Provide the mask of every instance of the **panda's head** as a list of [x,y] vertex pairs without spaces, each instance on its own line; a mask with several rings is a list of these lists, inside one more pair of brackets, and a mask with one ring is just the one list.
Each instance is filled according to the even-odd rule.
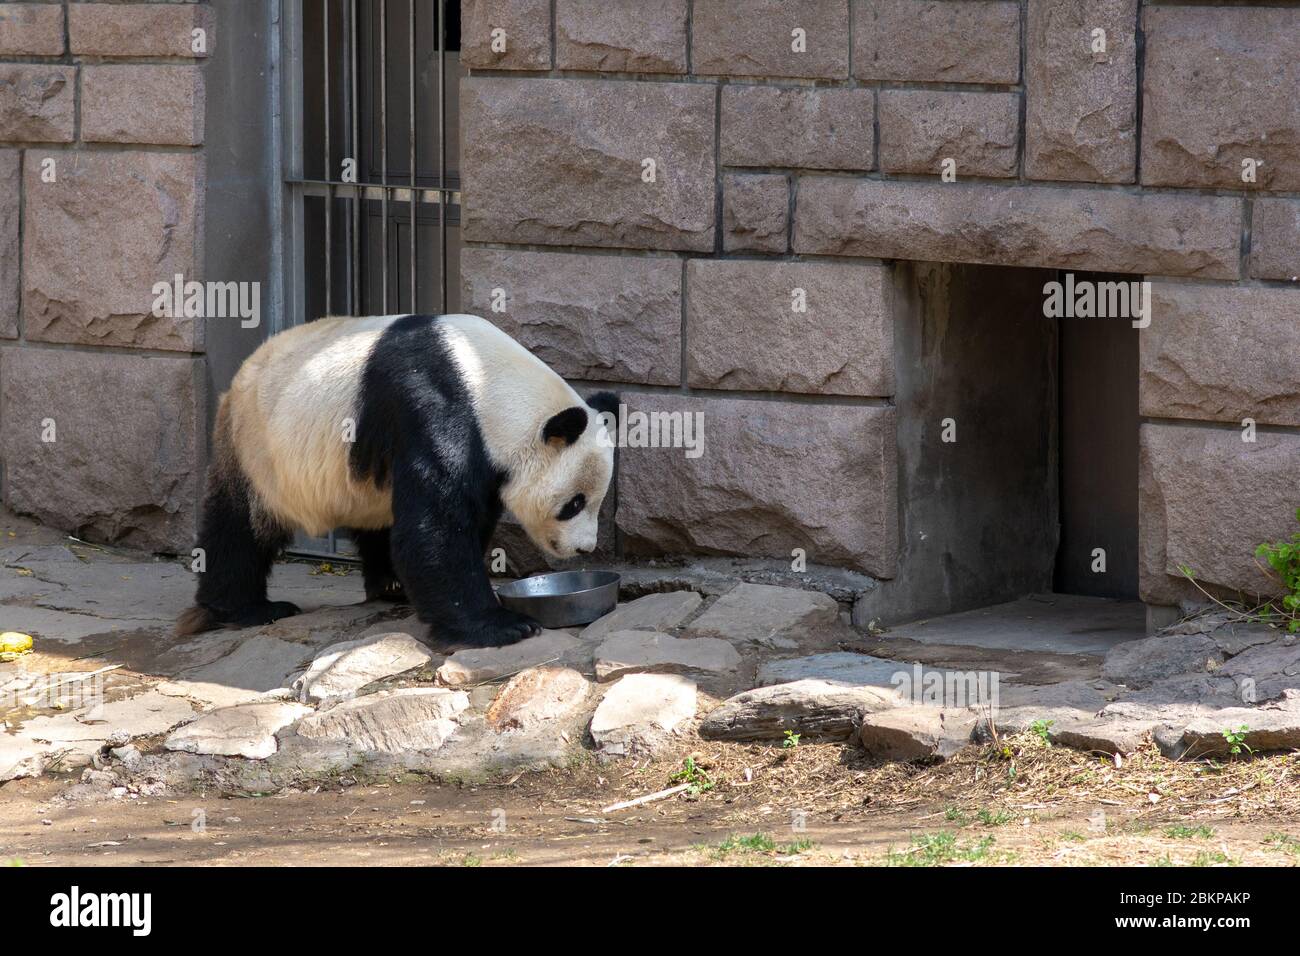
[[555,558],[567,558],[593,551],[597,545],[598,515],[612,479],[615,443],[602,422],[602,414],[617,414],[618,398],[610,393],[599,393],[588,398],[585,405],[570,406],[548,417],[536,434],[536,452],[525,473],[514,477],[505,490],[506,503],[536,546]]

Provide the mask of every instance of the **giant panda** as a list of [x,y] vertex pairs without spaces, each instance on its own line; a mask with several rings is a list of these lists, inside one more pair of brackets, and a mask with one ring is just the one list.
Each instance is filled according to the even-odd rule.
[[429,629],[430,643],[449,646],[497,646],[512,643],[541,630],[533,620],[499,605],[487,576],[483,554],[504,507],[510,509],[539,548],[558,558],[591,552],[597,541],[597,516],[612,478],[614,445],[599,414],[616,412],[618,397],[604,391],[584,400],[554,371],[490,322],[473,315],[324,318],[272,336],[244,362],[219,404],[198,540],[204,562],[194,605],[177,621],[177,634],[186,636],[222,625],[247,626],[271,622],[299,611],[292,603],[268,601],[266,582],[274,559],[297,528],[316,536],[338,527],[350,528],[361,556],[367,599],[408,599]]

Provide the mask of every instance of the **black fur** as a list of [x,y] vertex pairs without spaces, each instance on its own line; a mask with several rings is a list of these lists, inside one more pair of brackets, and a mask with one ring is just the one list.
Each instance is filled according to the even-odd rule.
[[236,464],[232,450],[228,414],[224,407],[218,416],[214,446],[217,454],[211,469],[199,527],[198,546],[203,551],[204,569],[199,575],[195,606],[186,611],[177,623],[177,635],[190,635],[225,624],[240,627],[265,624],[298,613],[299,609],[290,602],[269,602],[266,584],[274,559],[290,539],[290,532],[256,515],[247,480]]
[[547,442],[558,441],[564,446],[572,445],[586,429],[588,422],[588,416],[586,410],[578,406],[573,406],[554,415],[546,423],[543,428],[542,439]]
[[500,490],[508,476],[491,463],[471,402],[435,317],[410,315],[394,322],[382,333],[362,376],[356,439],[349,457],[353,475],[392,488],[394,521],[390,537],[391,566],[422,621],[431,625],[431,636],[436,642],[461,646],[497,646],[515,642],[541,630],[535,621],[500,606],[490,586],[483,557],[502,510]]
[[364,587],[367,600],[382,600],[405,603],[407,599],[393,568],[391,550],[390,529],[374,530],[354,530],[350,533],[357,546],[362,563]]
[[617,394],[607,391],[602,391],[593,394],[585,399],[587,405],[593,409],[599,414],[609,414],[617,417],[619,412],[620,398]]

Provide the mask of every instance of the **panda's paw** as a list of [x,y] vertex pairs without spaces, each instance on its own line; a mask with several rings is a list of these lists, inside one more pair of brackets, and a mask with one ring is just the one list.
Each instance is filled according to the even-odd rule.
[[406,594],[400,582],[395,579],[391,579],[378,584],[367,583],[365,590],[367,601],[383,601],[397,603],[409,603]]
[[284,601],[273,602],[266,601],[244,608],[225,619],[226,625],[240,628],[268,624],[280,619],[301,613],[300,607],[290,602]]
[[504,608],[498,608],[454,638],[451,643],[459,647],[493,647],[509,645],[540,633],[543,627],[529,617]]

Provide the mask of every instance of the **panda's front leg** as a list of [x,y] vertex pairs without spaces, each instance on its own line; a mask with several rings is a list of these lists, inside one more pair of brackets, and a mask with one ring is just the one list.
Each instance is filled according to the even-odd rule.
[[391,533],[393,567],[421,621],[430,625],[429,642],[441,648],[504,646],[541,632],[541,626],[531,619],[501,606],[491,587],[482,553],[481,531],[474,519],[475,506],[436,501],[418,487],[407,486],[400,472],[394,478],[394,521]]

